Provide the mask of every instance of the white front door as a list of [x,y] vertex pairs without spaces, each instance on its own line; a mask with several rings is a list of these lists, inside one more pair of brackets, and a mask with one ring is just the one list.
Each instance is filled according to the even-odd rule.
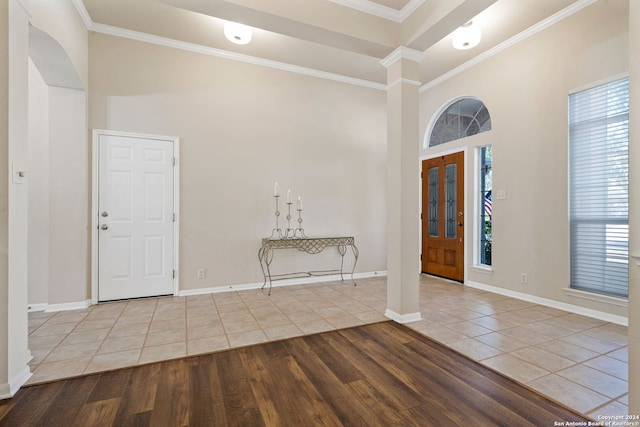
[[98,260],[98,301],[103,301],[174,294],[174,212],[174,140],[122,134],[107,134],[97,133],[98,165],[98,207],[97,212]]

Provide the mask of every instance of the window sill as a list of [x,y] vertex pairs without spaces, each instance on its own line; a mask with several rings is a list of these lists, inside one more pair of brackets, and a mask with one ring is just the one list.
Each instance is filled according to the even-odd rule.
[[477,272],[485,274],[493,274],[493,270],[491,266],[481,265],[475,265],[471,267],[471,270]]
[[566,295],[575,297],[609,304],[624,307],[628,307],[628,299],[603,295],[591,292],[584,291],[570,288],[565,288],[564,291]]

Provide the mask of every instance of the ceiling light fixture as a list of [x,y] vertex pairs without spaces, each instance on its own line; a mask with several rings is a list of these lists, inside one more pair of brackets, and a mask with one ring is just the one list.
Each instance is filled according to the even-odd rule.
[[236,44],[242,45],[247,44],[251,41],[252,35],[252,28],[248,26],[242,24],[231,22],[225,22],[224,27],[224,34],[227,39]]
[[469,22],[460,27],[453,32],[452,43],[454,48],[461,50],[469,49],[475,47],[480,42],[481,36],[481,30],[479,26],[475,24],[470,20]]

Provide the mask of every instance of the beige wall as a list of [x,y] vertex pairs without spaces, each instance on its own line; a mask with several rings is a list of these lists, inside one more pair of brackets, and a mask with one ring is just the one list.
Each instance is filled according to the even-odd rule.
[[88,210],[89,202],[89,148],[86,117],[87,101],[85,91],[50,86],[49,91],[49,212],[49,304],[60,304],[90,300],[89,220]]
[[51,0],[29,0],[29,10],[31,14],[31,24],[50,35],[63,47],[76,70],[85,90],[88,86],[88,33],[86,27],[77,12],[71,0],[65,0],[52,2]]
[[[261,238],[270,234],[274,224],[273,184],[277,179],[284,195],[289,187],[295,196],[303,196],[303,223],[307,236],[354,235],[361,252],[356,272],[385,271],[385,190],[386,124],[384,92],[320,79],[229,60],[93,33],[90,38],[90,128],[124,131],[180,137],[180,290],[186,290],[263,282],[257,256]],[[304,257],[296,256],[286,260],[295,268],[307,262]],[[207,268],[206,279],[196,279],[196,268]],[[284,226],[284,209],[281,203],[280,227]]]
[[[493,147],[493,189],[506,191],[506,200],[494,200],[493,233],[493,274],[488,274],[469,269],[466,275],[467,280],[619,315],[626,316],[626,309],[568,296],[562,290],[568,286],[569,268],[567,117],[567,98],[571,91],[627,72],[627,1],[597,3],[489,59],[424,92],[421,98],[421,133],[424,137],[431,119],[443,105],[460,96],[474,96],[484,101],[492,117],[492,131],[421,152],[422,157],[432,156],[442,150],[467,148],[467,236],[472,236],[473,184],[475,147],[490,143]],[[528,273],[528,285],[520,284],[520,272]],[[470,243],[466,256],[471,267],[473,248]]]
[[[87,87],[88,71],[88,32],[70,0],[53,3],[43,0],[34,0],[29,3],[32,24],[45,32],[60,45],[61,49],[41,58],[35,63],[42,68],[30,67],[29,130],[30,181],[29,250],[29,306],[46,304],[37,308],[55,308],[56,304],[78,303],[90,300],[89,191],[89,152],[86,91],[46,85],[45,81],[81,81],[80,86]],[[52,66],[44,61],[63,64],[70,60],[73,69]]]
[[29,221],[28,260],[29,271],[28,280],[29,305],[48,303],[49,271],[49,230],[50,226],[49,215],[49,101],[48,88],[34,64],[30,61],[29,72],[29,128],[28,132],[29,144],[29,210],[28,217]]
[[[181,137],[181,291],[262,281],[255,255],[260,237],[269,234],[273,224],[271,188],[274,180],[304,197],[304,227],[310,235],[353,234],[362,251],[357,272],[385,270],[385,92],[93,33],[90,44],[90,76],[85,67],[89,57],[82,49],[89,44],[79,18],[67,5],[48,17],[44,1],[33,0],[34,23],[55,35],[69,53],[83,81],[91,80],[91,115],[88,127],[177,136]],[[568,283],[568,253],[566,153],[566,96],[571,90],[626,71],[626,5],[622,2],[601,2],[421,94],[421,135],[425,134],[432,116],[451,99],[468,94],[485,101],[493,117],[494,131],[445,146],[441,149],[467,148],[467,174],[472,178],[474,147],[486,144],[494,145],[494,188],[507,190],[507,200],[495,202],[493,275],[468,269],[467,280],[623,315],[619,309],[566,296],[562,290]],[[63,248],[71,238],[76,249],[60,264],[60,289],[50,289],[51,303],[76,302],[90,297],[87,285],[88,265],[71,260],[88,258],[87,219],[81,226],[66,230],[52,247]],[[68,148],[80,170],[60,169],[60,196],[69,184],[74,188],[59,203],[73,202],[73,218],[81,218],[81,207],[89,204],[89,183],[75,178],[88,176],[88,152],[73,152],[73,145]],[[67,212],[62,205],[51,218],[63,224]],[[306,260],[284,257],[295,267],[305,267]],[[207,268],[207,279],[195,279],[196,268]],[[518,283],[521,271],[530,276],[527,286]],[[421,149],[420,155],[425,158],[439,151]],[[57,19],[71,20],[69,26],[54,25]],[[471,266],[473,247],[469,244],[466,258]],[[468,192],[467,212],[472,212],[472,196]]]

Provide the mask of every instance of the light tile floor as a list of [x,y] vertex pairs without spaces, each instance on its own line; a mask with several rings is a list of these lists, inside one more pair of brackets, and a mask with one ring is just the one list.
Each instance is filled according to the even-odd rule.
[[[29,344],[34,357],[30,365],[33,373],[30,384],[224,349],[386,320],[383,314],[386,307],[386,277],[359,280],[355,288],[346,281],[274,288],[270,297],[265,291],[253,290],[183,297],[164,297],[102,304],[83,310],[51,313],[29,312]],[[407,324],[412,328],[596,420],[598,415],[627,415],[628,370],[627,336],[625,327],[471,288],[431,277],[421,276],[420,305],[423,320]]]
[[421,276],[420,305],[423,320],[407,324],[412,328],[505,375],[563,404],[597,420],[599,415],[628,415],[628,359],[626,327],[499,295],[428,277]]

